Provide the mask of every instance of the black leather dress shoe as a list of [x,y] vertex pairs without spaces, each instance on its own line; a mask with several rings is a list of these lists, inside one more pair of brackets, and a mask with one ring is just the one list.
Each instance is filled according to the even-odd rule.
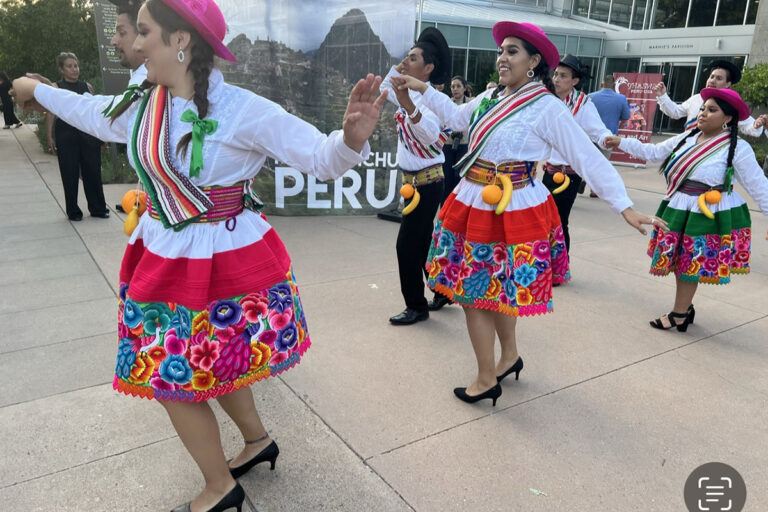
[[106,211],[102,213],[94,214],[92,212],[91,216],[94,217],[106,219],[110,217],[110,213],[109,210],[106,210]]
[[406,308],[403,312],[390,318],[389,321],[395,325],[410,325],[420,321],[427,320],[429,317],[429,311],[427,310],[421,311],[410,308]]
[[452,303],[452,301],[446,297],[441,295],[440,296],[436,295],[433,299],[428,302],[428,311],[436,311],[440,309],[444,306]]

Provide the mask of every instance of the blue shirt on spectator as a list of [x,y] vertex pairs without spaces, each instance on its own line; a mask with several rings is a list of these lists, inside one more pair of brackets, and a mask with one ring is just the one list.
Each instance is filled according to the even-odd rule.
[[593,101],[598,112],[604,124],[614,135],[618,135],[619,121],[630,119],[630,110],[625,96],[614,91],[608,88],[602,88],[599,91],[589,94],[589,98]]

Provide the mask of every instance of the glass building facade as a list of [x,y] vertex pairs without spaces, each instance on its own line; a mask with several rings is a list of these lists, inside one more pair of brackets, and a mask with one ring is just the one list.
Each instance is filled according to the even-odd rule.
[[592,20],[635,30],[670,28],[681,28],[735,25],[754,25],[760,0],[573,0],[572,15]]

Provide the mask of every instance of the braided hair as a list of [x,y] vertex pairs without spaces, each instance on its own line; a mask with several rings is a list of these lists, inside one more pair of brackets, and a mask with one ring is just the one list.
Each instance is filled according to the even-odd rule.
[[[170,34],[179,30],[191,33],[191,58],[187,69],[194,77],[194,94],[193,99],[198,111],[198,116],[201,120],[207,116],[209,107],[208,95],[209,77],[214,65],[214,52],[210,45],[202,38],[194,27],[183,19],[160,0],[147,0],[145,6],[154,20],[161,26],[163,42],[170,46]],[[177,145],[176,152],[183,157],[186,152],[193,133],[189,132],[182,137]],[[134,95],[131,102],[117,110],[112,116],[112,121],[125,112],[133,102],[139,99],[139,95]],[[156,85],[146,79],[140,86],[144,91]]]
[[[713,97],[713,99],[726,116],[731,116],[731,120],[727,125],[729,132],[730,141],[726,165],[726,175],[728,175],[731,168],[735,151],[738,141],[738,113],[735,108],[725,101],[719,98]],[[697,127],[689,131],[687,136],[680,140],[671,153],[667,157],[661,165],[658,172],[662,175],[670,160],[673,156],[684,144],[687,139],[699,133],[700,129]],[[726,177],[726,189],[730,184],[730,179]]]
[[[550,76],[550,69],[543,56],[537,48],[524,39],[520,39],[525,50],[530,56],[539,55],[541,58],[539,63],[533,70],[534,75],[533,78],[539,80],[551,93],[555,94],[555,88]],[[490,97],[493,99],[497,98],[500,93],[503,92],[506,86],[499,84]]]

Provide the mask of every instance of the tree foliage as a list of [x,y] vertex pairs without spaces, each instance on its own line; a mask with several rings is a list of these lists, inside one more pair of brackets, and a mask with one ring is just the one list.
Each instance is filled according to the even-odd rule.
[[732,87],[737,91],[748,104],[755,108],[768,106],[768,63],[760,63],[753,66],[745,67],[742,72],[742,77],[740,81]]
[[38,72],[53,80],[57,80],[61,77],[56,64],[56,57],[63,51],[75,53],[78,57],[81,72],[80,79],[91,82],[95,88],[100,89],[101,79],[93,7],[90,0],[8,0],[0,3],[0,70],[5,71],[12,79],[28,72]]

